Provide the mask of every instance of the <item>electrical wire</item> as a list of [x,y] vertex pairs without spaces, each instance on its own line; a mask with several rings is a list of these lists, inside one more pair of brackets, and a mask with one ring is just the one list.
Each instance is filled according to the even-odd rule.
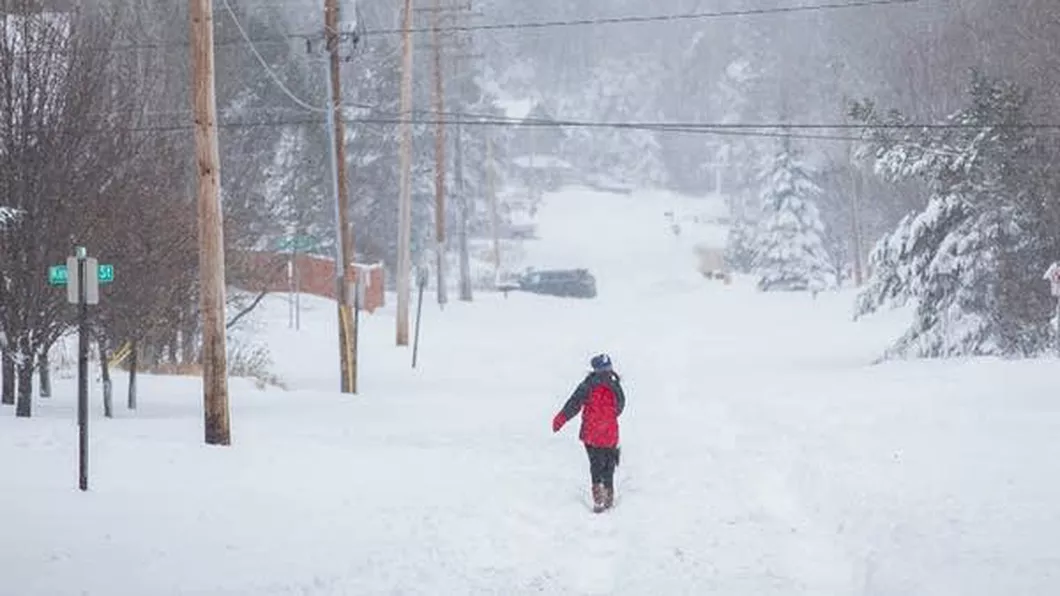
[[[638,15],[619,17],[594,17],[577,19],[525,22],[489,23],[461,25],[445,25],[437,28],[438,32],[457,31],[493,31],[562,28],[585,26],[598,26],[704,20],[720,18],[743,17],[804,13],[809,12],[919,4],[924,0],[856,0],[848,2],[838,2],[769,8],[649,15]],[[188,47],[189,42],[185,40],[168,41],[139,41],[96,48],[78,48],[82,50],[105,52]],[[255,45],[276,44],[288,45],[294,42],[320,38],[322,32],[305,32],[265,38],[251,38]],[[404,33],[403,29],[395,28],[363,29],[358,27],[357,33],[362,37],[374,35],[399,35]],[[240,39],[214,41],[215,46],[238,45],[247,42],[244,34]],[[430,27],[413,27],[408,32],[419,34],[435,31]],[[67,53],[61,50],[42,50],[38,52],[32,50],[25,53]]]
[[[569,119],[522,119],[481,113],[450,111],[437,112],[433,110],[421,109],[412,111],[429,117],[402,118],[397,112],[378,111],[375,115],[356,116],[345,119],[348,124],[398,125],[407,123],[415,125],[451,125],[520,128],[563,128],[644,130],[662,132],[706,132],[732,134],[744,132],[754,134],[773,131],[797,132],[816,131],[868,131],[981,130],[985,129],[1012,130],[1060,131],[1060,123],[1044,122],[1016,122],[985,124],[945,123],[836,123],[804,122],[721,123],[717,122],[661,121],[604,121]],[[190,110],[141,113],[146,117],[190,117]],[[251,112],[292,112],[293,108],[275,107],[247,108]],[[261,121],[266,125],[273,123],[305,123],[318,121],[307,119],[287,119],[283,120]],[[85,118],[122,118],[128,113],[111,113],[86,116]],[[829,136],[821,135],[813,138],[844,140],[861,140],[848,136]],[[380,107],[366,104],[358,108],[374,110]]]
[[270,66],[261,54],[243,27],[231,6],[229,0],[223,0],[224,7],[244,41],[253,55],[272,80],[287,97],[299,106],[309,111],[320,113],[324,113],[333,108],[315,106],[303,100],[294,94]]
[[[834,10],[916,4],[923,0],[855,0],[857,1],[801,5],[786,7],[667,14],[663,15],[640,15],[620,17],[600,17],[530,22],[488,23],[484,24],[448,25],[439,27],[437,31],[486,31],[540,29],[568,27],[651,23],[713,19],[717,18],[758,16],[778,14],[788,14]],[[366,30],[365,35],[385,35],[402,34],[405,30],[398,28],[386,29]],[[435,30],[429,27],[418,27],[409,29],[409,33],[428,33]]]
[[[588,122],[583,121],[550,125],[558,127],[574,127],[652,132],[660,134],[678,134],[707,135],[717,137],[753,138],[768,140],[802,140],[822,142],[868,142],[868,138],[852,135],[810,134],[799,131],[800,124],[786,124],[770,129],[770,125],[716,125],[704,126],[691,123]],[[243,129],[283,127],[305,125],[323,126],[324,122],[321,118],[293,118],[282,120],[244,121],[223,121],[218,123],[219,129]],[[192,131],[191,124],[151,125],[108,129],[87,130],[88,133],[127,132],[175,133]],[[448,124],[459,124],[467,126],[517,127],[521,125],[507,120],[473,120],[442,120]],[[404,119],[380,118],[361,118],[350,120],[349,124],[369,126],[373,125],[388,126],[404,123]],[[440,119],[410,119],[409,123],[424,125],[438,124]],[[873,125],[859,127],[851,124],[850,129],[858,128],[864,131],[881,128]],[[964,129],[981,129],[986,127],[965,125]],[[1058,125],[1045,128],[1053,132],[1060,129]],[[817,130],[818,125],[806,125],[810,130]],[[834,128],[847,127],[843,125]]]
[[[551,21],[536,23],[523,23],[519,26],[538,27],[560,24],[612,24],[616,23],[666,21],[731,16],[744,16],[779,13],[802,12],[812,10],[863,7],[882,5],[917,3],[921,0],[862,0],[853,2],[805,5],[781,8],[747,9],[737,11],[697,12],[683,14],[587,19],[568,21]],[[242,25],[228,0],[223,0],[223,6],[255,58],[271,79],[290,100],[307,111],[318,113],[327,113],[331,106],[315,106],[297,96],[283,81],[263,57]],[[577,126],[581,127],[603,125],[598,123],[521,120],[519,124],[530,126]],[[338,107],[343,110],[357,109],[379,110],[380,106],[356,103],[344,104]],[[495,116],[463,113],[448,113],[459,117],[470,116],[511,122],[509,118],[499,119]],[[671,123],[646,123],[646,127],[671,127]],[[473,30],[480,26],[456,26],[450,30]],[[701,126],[696,124],[680,123],[672,126],[684,128]],[[489,29],[512,26],[512,24],[485,26]],[[775,126],[765,126],[749,125],[748,128],[778,128]],[[428,112],[443,118],[446,113]],[[615,127],[629,127],[623,123],[614,123]],[[414,113],[426,113],[421,110],[413,110]],[[851,126],[856,129],[863,129],[863,126]],[[831,125],[820,128],[836,128]],[[401,114],[388,113],[394,117]]]

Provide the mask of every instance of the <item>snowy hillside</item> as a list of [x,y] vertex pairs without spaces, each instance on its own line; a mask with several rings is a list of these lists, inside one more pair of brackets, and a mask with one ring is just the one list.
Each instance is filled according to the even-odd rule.
[[[77,492],[73,381],[58,380],[55,397],[37,402],[38,418],[16,421],[7,405],[0,410],[0,596],[171,595],[507,594],[946,595],[1050,594],[1060,590],[1060,485],[1047,468],[1060,454],[1054,361],[939,361],[870,365],[902,328],[904,312],[851,323],[852,295],[760,294],[745,279],[728,286],[707,282],[694,269],[695,233],[674,235],[664,213],[675,206],[653,194],[614,195],[576,190],[547,195],[539,219],[539,240],[525,243],[527,265],[591,268],[601,290],[595,301],[479,293],[474,304],[450,303],[443,312],[426,297],[419,369],[409,369],[410,350],[393,348],[393,304],[362,321],[359,396],[340,396],[333,304],[303,297],[302,330],[289,329],[286,297],[268,298],[245,332],[268,344],[276,372],[289,391],[232,381],[233,446],[219,449],[202,446],[201,394],[197,379],[143,377],[139,409],[105,421],[93,395],[91,492]],[[589,514],[587,464],[574,424],[553,436],[549,421],[582,375],[591,353],[610,351],[630,396],[622,427],[623,459],[617,474],[617,508],[603,516]]]

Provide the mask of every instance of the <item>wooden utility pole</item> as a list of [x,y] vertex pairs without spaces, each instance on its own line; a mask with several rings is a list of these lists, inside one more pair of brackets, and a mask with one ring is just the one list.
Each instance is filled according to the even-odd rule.
[[470,268],[469,241],[469,221],[472,206],[467,195],[464,179],[463,164],[463,149],[462,128],[458,122],[455,128],[455,143],[454,178],[460,211],[459,230],[459,300],[471,302],[473,298],[473,291]]
[[431,15],[432,44],[434,69],[433,78],[433,100],[436,123],[435,145],[436,153],[435,182],[435,234],[437,257],[436,269],[437,277],[437,297],[439,305],[443,306],[448,302],[446,279],[446,215],[445,192],[445,132],[444,103],[444,75],[442,67],[442,48],[440,34],[440,19],[442,7],[439,0],[434,0]]
[[340,355],[341,393],[356,393],[357,377],[357,366],[355,318],[352,314],[347,274],[352,269],[353,236],[349,218],[349,198],[346,172],[345,127],[341,112],[341,87],[339,45],[339,9],[337,0],[325,0],[325,40],[329,57],[327,78],[331,108],[328,112],[329,133],[334,167],[334,185],[336,208],[337,253],[336,258],[336,290]]
[[487,190],[490,205],[491,217],[491,227],[493,247],[493,258],[495,266],[495,283],[500,283],[501,263],[501,257],[499,237],[499,217],[498,202],[495,187],[495,174],[493,162],[493,146],[492,135],[487,131],[486,162]]
[[[473,300],[473,286],[471,278],[469,236],[470,219],[474,208],[474,202],[468,195],[465,184],[464,171],[463,138],[463,128],[458,120],[455,126],[454,135],[454,191],[459,209],[458,245],[459,259],[459,300],[468,302]],[[459,54],[451,56],[457,70],[454,74],[455,87],[457,91],[456,107],[457,111],[462,111],[467,92],[465,73],[460,69],[460,65],[464,60],[477,58],[478,56],[467,54]]]
[[225,323],[225,290],[223,225],[220,201],[220,164],[216,117],[212,0],[189,0],[193,106],[198,184],[198,220],[201,312],[203,333],[202,366],[204,399],[205,443],[215,445],[229,445],[231,441],[228,398]]
[[396,342],[397,346],[407,346],[409,342],[409,310],[411,275],[411,156],[412,134],[411,111],[412,101],[413,50],[411,33],[413,18],[413,0],[404,0],[403,14],[402,55],[402,76],[400,90],[400,118],[401,122],[400,143],[400,171],[398,243]]

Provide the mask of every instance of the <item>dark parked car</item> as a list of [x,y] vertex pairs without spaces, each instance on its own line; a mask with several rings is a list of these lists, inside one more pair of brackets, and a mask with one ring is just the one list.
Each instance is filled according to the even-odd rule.
[[519,280],[518,285],[521,290],[533,293],[565,297],[588,298],[594,298],[597,294],[595,278],[585,269],[559,270],[534,270],[530,269]]

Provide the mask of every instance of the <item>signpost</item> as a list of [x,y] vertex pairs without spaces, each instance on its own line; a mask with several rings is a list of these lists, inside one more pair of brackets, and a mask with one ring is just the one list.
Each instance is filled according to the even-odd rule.
[[291,235],[279,239],[274,243],[275,249],[281,252],[290,253],[287,270],[289,291],[289,327],[300,330],[300,289],[301,281],[296,256],[300,252],[307,252],[319,246],[320,240],[314,236],[308,235]]
[[423,295],[429,279],[429,270],[427,266],[420,266],[417,271],[418,300],[415,327],[415,332],[412,361],[412,368],[416,368],[418,353],[418,348],[420,332],[420,324],[422,311]]
[[83,492],[88,490],[88,357],[89,353],[88,306],[98,304],[99,298],[99,285],[114,282],[114,266],[109,264],[99,265],[96,259],[87,257],[87,250],[83,247],[76,247],[75,256],[68,258],[66,264],[49,267],[49,283],[54,286],[66,286],[67,290],[68,302],[78,306],[78,414],[79,440],[79,487]]

